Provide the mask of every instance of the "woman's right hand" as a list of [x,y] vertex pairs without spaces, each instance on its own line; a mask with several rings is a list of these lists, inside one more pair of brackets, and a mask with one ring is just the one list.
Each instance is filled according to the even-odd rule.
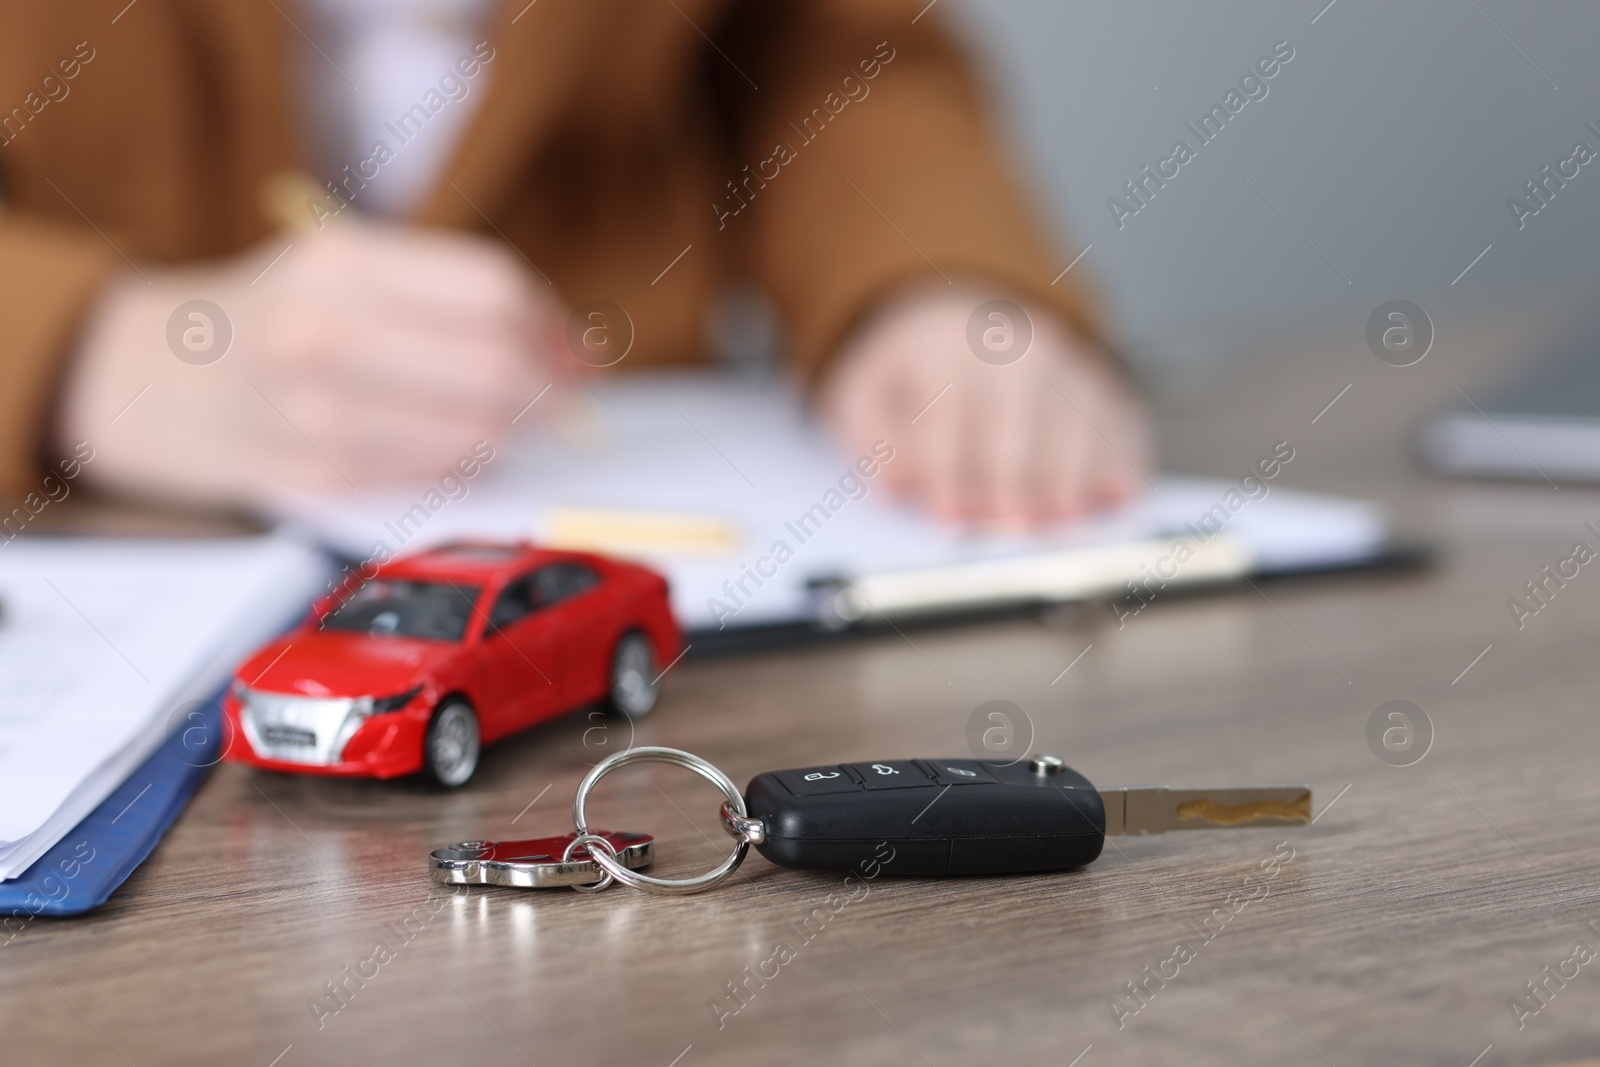
[[112,282],[91,314],[65,381],[57,423],[57,443],[89,442],[96,454],[84,476],[106,489],[199,504],[250,505],[281,489],[317,490],[436,478],[478,441],[502,438],[514,420],[572,358],[564,353],[564,314],[558,302],[509,250],[485,239],[362,221],[311,234],[287,234],[234,259],[207,265],[131,273]]

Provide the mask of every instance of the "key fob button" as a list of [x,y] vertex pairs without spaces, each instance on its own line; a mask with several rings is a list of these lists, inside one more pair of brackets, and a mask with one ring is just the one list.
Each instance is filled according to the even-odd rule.
[[867,790],[895,789],[932,786],[936,784],[917,764],[909,760],[892,760],[872,763],[854,763],[845,766],[848,771],[863,782]]
[[773,775],[792,795],[803,796],[856,792],[862,789],[861,785],[849,776],[840,765],[774,771]]
[[955,785],[989,783],[994,783],[998,781],[984,764],[975,760],[928,760],[927,764],[934,773],[936,785]]

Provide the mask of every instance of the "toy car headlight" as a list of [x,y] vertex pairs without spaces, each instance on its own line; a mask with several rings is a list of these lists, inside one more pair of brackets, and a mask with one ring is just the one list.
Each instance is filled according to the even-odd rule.
[[422,686],[419,685],[405,692],[382,698],[370,698],[370,713],[375,714],[383,714],[401,710],[413,700],[421,692]]
[[336,761],[341,758],[344,747],[365,722],[372,712],[374,702],[372,697],[361,697],[353,699],[335,736],[331,746],[332,759]]

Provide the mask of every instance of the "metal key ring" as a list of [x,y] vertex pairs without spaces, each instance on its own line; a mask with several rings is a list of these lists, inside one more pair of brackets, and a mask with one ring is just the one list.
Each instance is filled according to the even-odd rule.
[[[747,814],[744,799],[735,784],[714,765],[688,752],[667,747],[645,746],[627,750],[608,757],[593,767],[579,784],[574,798],[573,819],[579,842],[585,842],[589,834],[585,809],[589,794],[601,778],[611,771],[634,763],[661,762],[691,770],[715,785],[726,795],[728,809],[743,819]],[[589,858],[612,879],[635,888],[664,895],[679,895],[695,893],[714,887],[729,877],[745,858],[751,842],[747,836],[740,836],[732,853],[715,869],[690,879],[665,879],[639,873],[624,866],[598,847],[588,847]]]
[[[604,837],[580,832],[564,849],[561,859],[563,863],[571,863],[574,851],[583,847],[592,861],[598,851],[603,851],[609,859],[615,861],[616,851]],[[614,883],[615,878],[603,869],[600,881],[587,884],[574,884],[571,888],[584,893],[593,893],[600,892]]]

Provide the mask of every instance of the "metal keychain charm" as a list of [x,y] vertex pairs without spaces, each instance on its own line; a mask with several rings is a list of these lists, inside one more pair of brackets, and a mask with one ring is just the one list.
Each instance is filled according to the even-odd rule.
[[[431,879],[438,883],[498,885],[522,888],[571,887],[592,892],[611,884],[613,878],[593,862],[589,849],[575,848],[577,833],[560,836],[509,842],[468,841],[437,849],[430,854]],[[601,832],[592,838],[604,841],[613,861],[632,869],[648,866],[654,858],[653,838],[649,835],[623,832]]]

